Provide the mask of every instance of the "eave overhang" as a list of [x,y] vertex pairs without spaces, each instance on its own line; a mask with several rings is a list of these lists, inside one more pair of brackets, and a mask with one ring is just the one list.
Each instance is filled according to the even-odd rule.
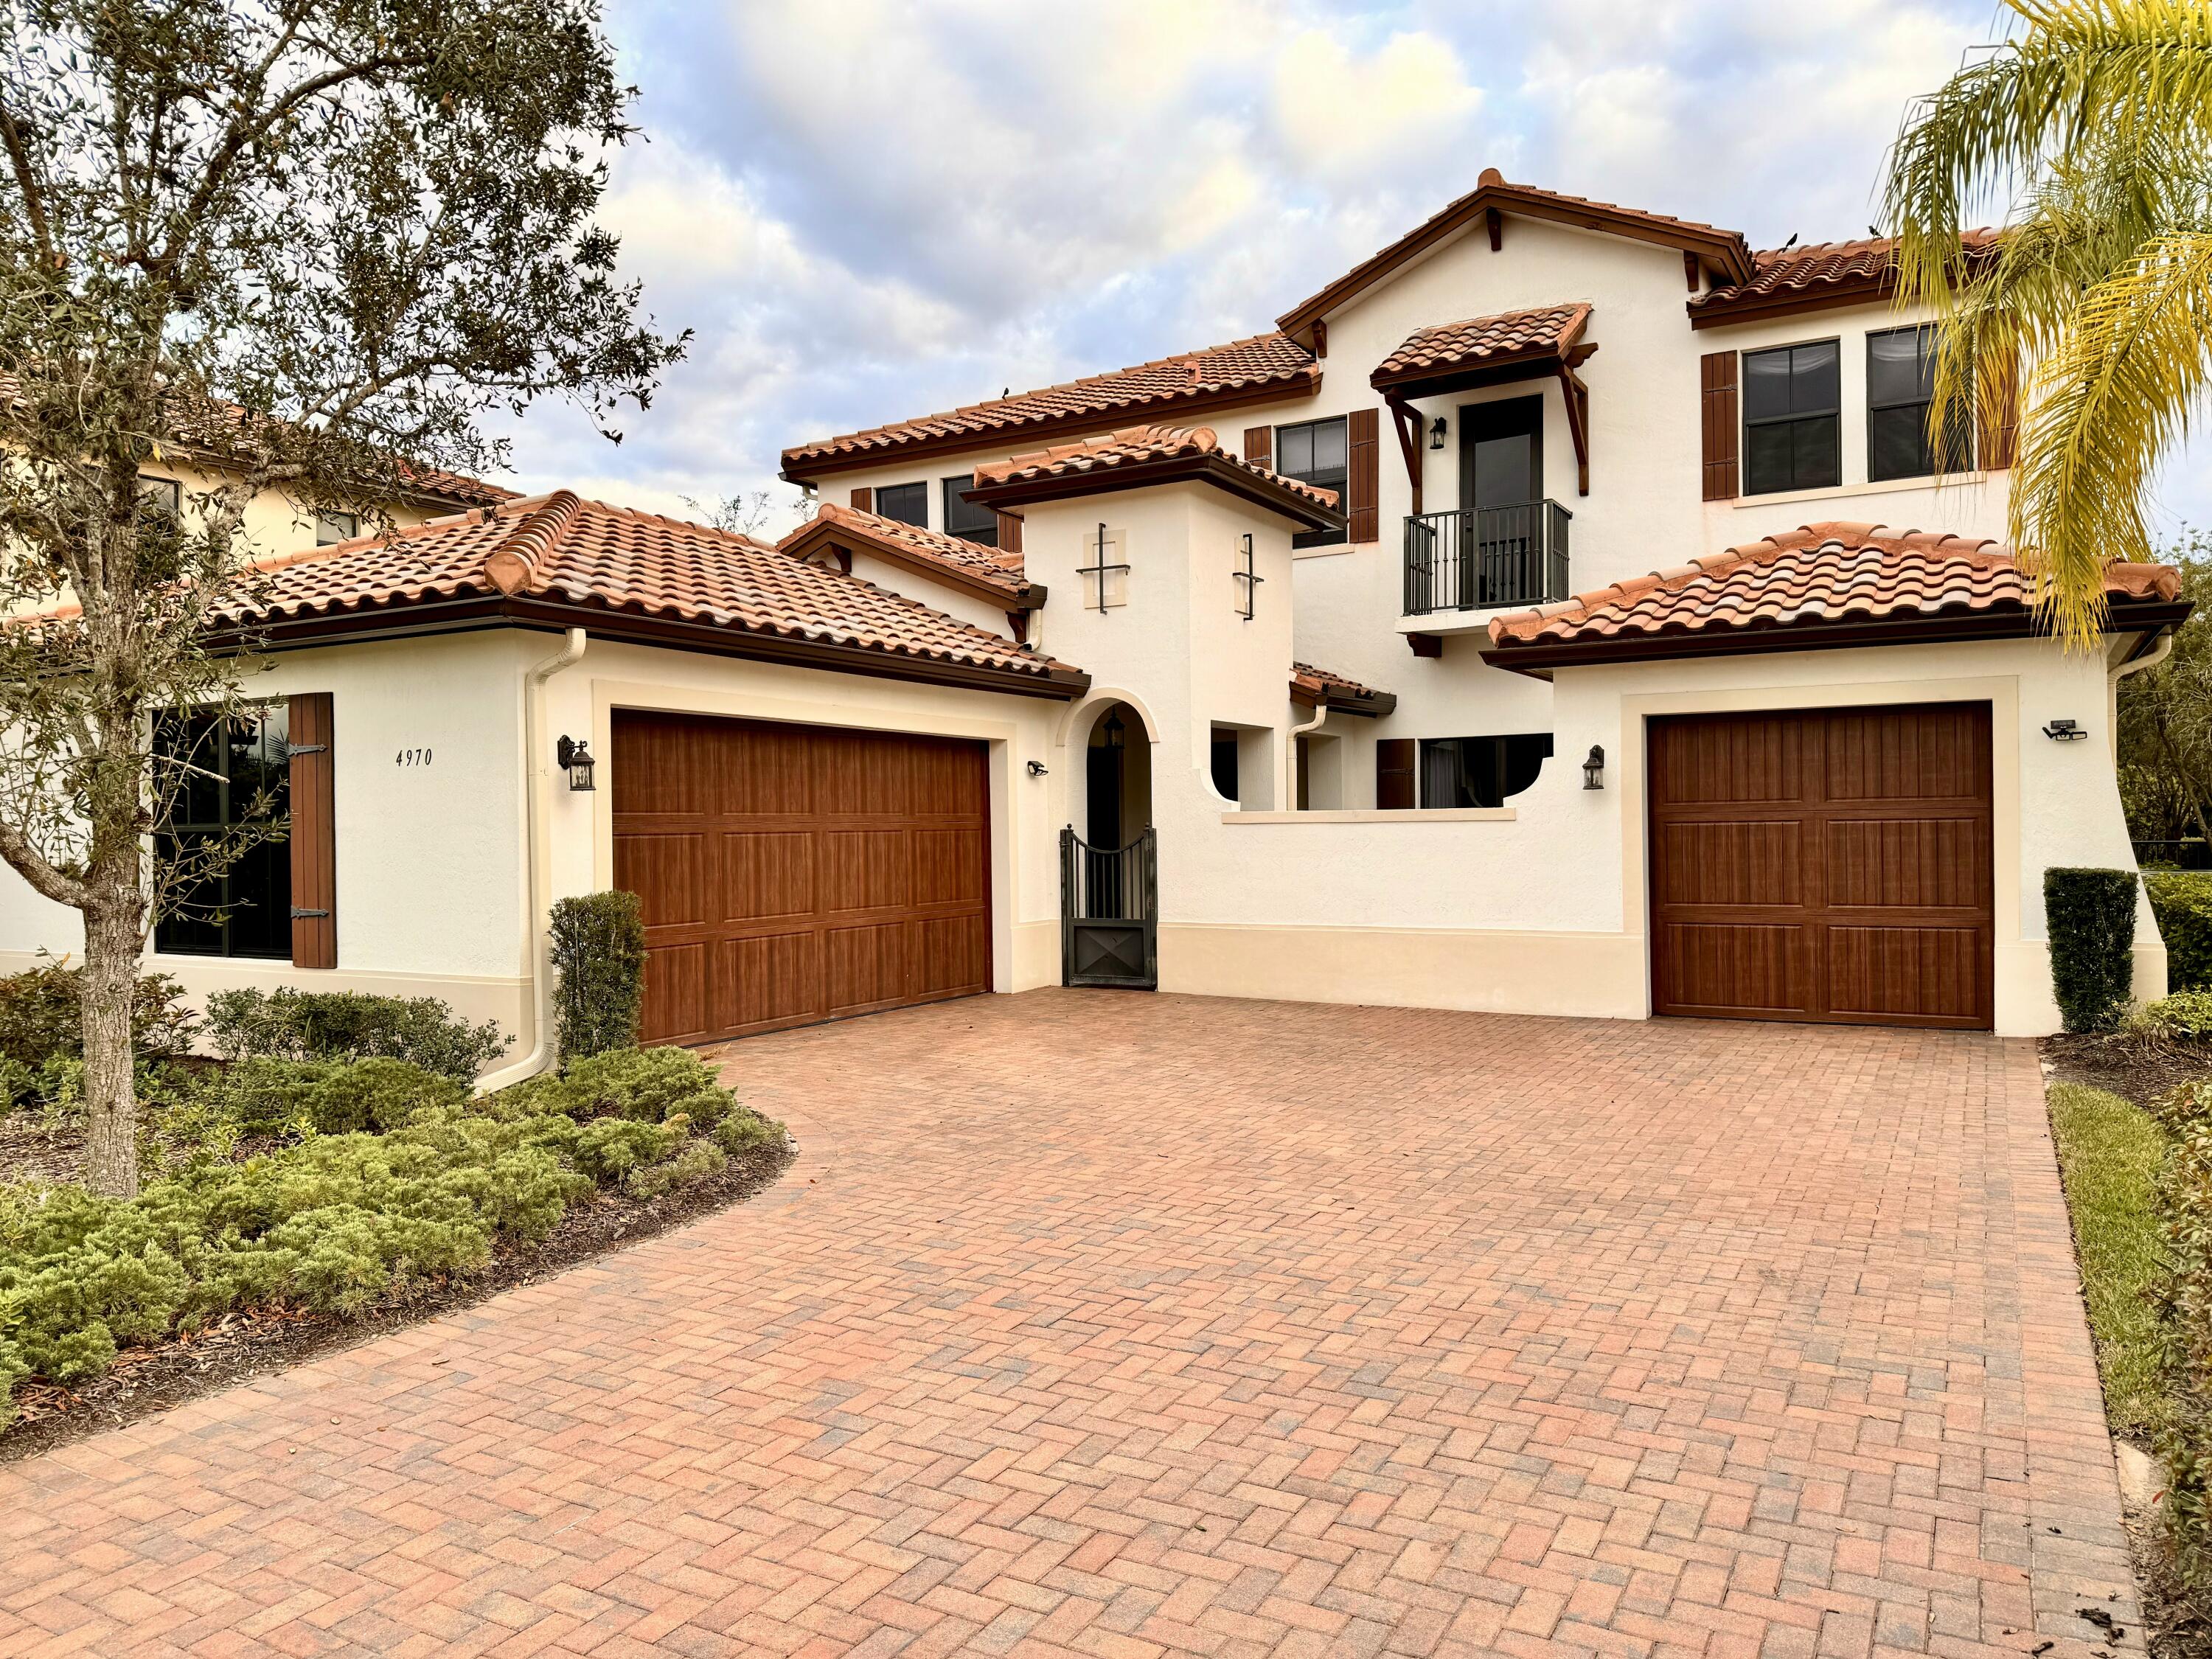
[[965,500],[1003,512],[1032,503],[1066,500],[1182,482],[1206,483],[1285,518],[1309,531],[1340,529],[1346,522],[1344,514],[1284,489],[1273,486],[1217,451],[1128,463],[1059,475],[981,484],[962,493]]

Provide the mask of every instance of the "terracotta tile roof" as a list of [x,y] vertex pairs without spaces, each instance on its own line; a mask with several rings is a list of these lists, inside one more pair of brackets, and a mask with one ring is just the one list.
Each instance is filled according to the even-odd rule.
[[1294,336],[1423,252],[1496,210],[1499,213],[1547,220],[1681,247],[1717,273],[1741,283],[1753,275],[1753,256],[1741,233],[1692,221],[1507,182],[1494,167],[1482,171],[1476,189],[1454,200],[1423,222],[1278,319],[1278,327]]
[[823,502],[812,518],[776,543],[777,550],[800,557],[823,544],[841,539],[856,542],[911,568],[938,571],[958,585],[981,588],[1014,604],[1029,592],[1021,554],[986,547],[936,531],[846,506]]
[[[1212,428],[1133,427],[977,467],[972,500],[1050,498],[1193,476],[1230,485],[1240,494],[1323,526],[1339,523],[1336,491],[1310,485],[1246,460],[1223,447]],[[1116,474],[1128,474],[1127,485],[1117,482]]]
[[1586,302],[1553,306],[1431,326],[1415,331],[1378,365],[1370,380],[1376,386],[1450,369],[1480,368],[1487,362],[1504,362],[1531,356],[1564,356],[1586,327],[1592,307]]
[[1278,331],[1166,357],[1077,380],[793,447],[782,453],[782,473],[793,480],[910,450],[963,447],[968,441],[1024,434],[1189,405],[1209,406],[1307,394],[1319,388],[1321,371],[1313,355]]
[[264,562],[255,600],[240,611],[240,621],[260,623],[476,596],[544,600],[901,657],[933,659],[1024,677],[1065,677],[1075,672],[1048,658],[863,580],[786,556],[750,538],[587,500],[562,490],[445,519],[380,538],[366,538]]
[[1392,712],[1396,701],[1394,694],[1379,691],[1350,678],[1304,663],[1293,662],[1289,690],[1293,702],[1306,708],[1317,708],[1324,702],[1351,713],[1376,715]]
[[[1894,239],[1881,237],[1757,252],[1753,275],[1744,282],[1713,289],[1688,302],[1692,319],[1705,325],[1744,315],[1773,314],[1826,304],[1855,303],[1887,295],[1893,288]],[[1996,229],[1966,231],[1961,238],[1969,264],[1994,255],[2001,235]]]
[[[1856,523],[1820,522],[1529,611],[1493,618],[1488,630],[1494,659],[1509,663],[1516,649],[1693,635],[1718,636],[1864,621],[1929,619],[1962,613],[2005,611],[2025,617],[2033,602],[2031,584],[2008,547],[1991,540]],[[2172,566],[2114,562],[2106,568],[2106,592],[2112,599],[2173,601],[2179,594],[2179,575]]]

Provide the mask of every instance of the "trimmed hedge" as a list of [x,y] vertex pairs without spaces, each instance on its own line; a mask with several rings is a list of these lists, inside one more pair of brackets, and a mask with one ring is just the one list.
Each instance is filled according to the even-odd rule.
[[242,988],[217,994],[208,1001],[209,1036],[217,1052],[233,1060],[264,1058],[303,1060],[378,1057],[404,1061],[466,1085],[507,1050],[512,1042],[492,1020],[472,1027],[441,999],[403,999],[352,993],[308,993],[287,988],[270,992]]
[[[601,1184],[649,1197],[714,1174],[734,1150],[780,1145],[781,1127],[738,1104],[696,1057],[678,1050],[604,1054],[568,1078],[537,1080],[477,1101],[457,1080],[394,1059],[315,1062],[255,1060],[179,1085],[180,1094],[152,1113],[156,1145],[176,1155],[135,1200],[113,1200],[75,1187],[0,1187],[0,1424],[9,1419],[8,1393],[25,1376],[73,1384],[102,1374],[121,1348],[199,1328],[234,1308],[274,1304],[350,1316],[412,1278],[466,1274],[483,1267],[501,1240],[543,1240],[574,1200]],[[239,1146],[274,1142],[275,1149],[236,1160]]]
[[2073,1033],[2116,1030],[2125,1013],[2132,988],[2132,948],[2135,931],[2136,875],[2134,871],[2054,867],[2045,871],[2044,890],[2054,991],[2066,1030]]
[[2212,872],[2148,871],[2142,878],[2168,952],[2168,981],[2170,991],[2212,991]]
[[[56,1059],[82,1060],[82,1049],[81,1000],[83,970],[57,961],[17,974],[0,977],[0,1057],[35,1071]],[[142,1056],[174,1056],[188,1051],[196,1016],[182,1005],[182,988],[167,975],[149,975],[138,979],[132,1004],[133,1041]]]
[[646,945],[641,901],[634,892],[611,890],[557,900],[550,912],[550,953],[556,974],[556,1035],[563,1065],[608,1051],[635,1048],[640,1040]]

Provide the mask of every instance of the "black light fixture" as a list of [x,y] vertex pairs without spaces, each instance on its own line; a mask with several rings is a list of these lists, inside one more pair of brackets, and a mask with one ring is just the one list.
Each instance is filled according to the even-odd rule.
[[1430,430],[1430,448],[1433,451],[1442,451],[1445,447],[1445,440],[1448,428],[1446,418],[1440,415],[1435,417]]
[[2064,742],[2086,739],[2089,733],[2076,720],[2070,719],[2055,719],[2042,728],[2043,734],[2051,740]]
[[1102,726],[1103,746],[1110,750],[1120,750],[1124,748],[1126,727],[1117,707],[1110,710]]
[[569,787],[573,792],[590,792],[595,789],[593,776],[595,761],[589,752],[586,741],[576,741],[563,734],[558,740],[556,746],[556,763],[568,774]]
[[1582,767],[1585,781],[1584,790],[1601,790],[1604,787],[1602,781],[1605,757],[1601,745],[1593,744]]
[[1040,778],[1048,775],[1048,769],[1042,762],[1033,759],[1027,762],[1026,766],[1028,775],[1033,778]]

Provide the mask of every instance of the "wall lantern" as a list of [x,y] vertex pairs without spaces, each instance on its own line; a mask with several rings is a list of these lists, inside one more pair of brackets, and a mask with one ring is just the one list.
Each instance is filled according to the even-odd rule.
[[1601,745],[1593,744],[1583,765],[1585,790],[1601,790],[1604,787],[1602,781],[1605,757]]
[[1103,744],[1108,750],[1118,751],[1124,748],[1126,727],[1117,708],[1110,710],[1102,726]]
[[1448,428],[1446,418],[1441,415],[1434,418],[1430,433],[1430,448],[1433,451],[1442,451],[1445,447],[1445,440]]
[[558,740],[556,746],[556,764],[568,773],[569,787],[573,792],[591,792],[596,787],[593,780],[595,761],[589,752],[586,742],[574,740],[563,734]]
[[2042,727],[2043,734],[2051,740],[2064,742],[2085,739],[2089,734],[2074,719],[2057,719]]
[[1033,759],[1027,762],[1026,768],[1028,775],[1033,778],[1040,778],[1048,775],[1048,769],[1042,763]]

